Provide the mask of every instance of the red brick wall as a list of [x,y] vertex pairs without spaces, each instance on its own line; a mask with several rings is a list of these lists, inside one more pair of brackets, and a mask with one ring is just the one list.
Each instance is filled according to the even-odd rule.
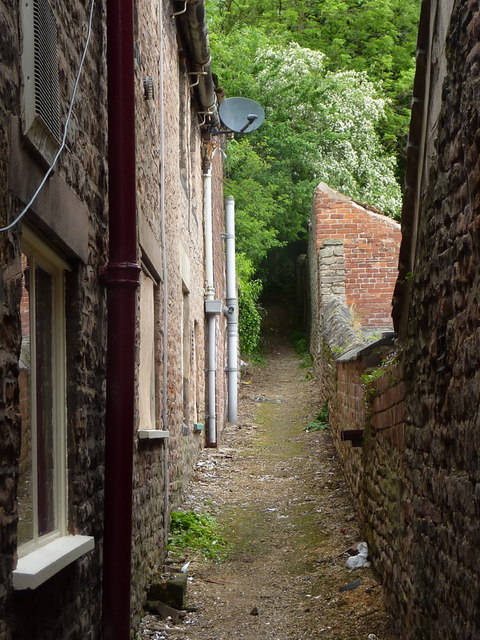
[[364,391],[360,376],[364,373],[363,361],[358,360],[336,364],[336,390],[330,404],[330,421],[332,434],[336,448],[342,461],[347,482],[358,508],[358,502],[361,497],[361,484],[363,476],[362,447],[353,447],[350,441],[341,441],[341,430],[348,430],[363,429],[365,424],[365,406]]
[[403,380],[403,368],[399,363],[395,363],[383,368],[383,374],[375,380],[369,388],[368,420],[364,437],[363,457],[363,483],[362,510],[365,538],[369,545],[370,553],[375,569],[382,579],[385,589],[385,597],[391,611],[395,611],[404,626],[408,614],[404,606],[409,594],[405,591],[405,562],[400,560],[405,552],[405,543],[408,536],[409,510],[405,495],[406,474],[405,429],[405,384]]
[[342,239],[344,246],[346,302],[353,307],[360,318],[362,326],[371,327],[391,327],[391,300],[397,276],[398,254],[401,237],[400,225],[390,218],[375,211],[368,210],[356,203],[346,196],[331,189],[322,182],[317,188],[314,196],[315,236],[315,246],[317,255],[325,240]]
[[383,375],[376,381],[375,386],[376,395],[373,401],[371,409],[372,413],[371,420],[371,424],[374,431],[377,436],[388,440],[398,449],[402,452],[405,448],[405,382],[403,381],[401,371],[397,364],[388,371],[389,375]]
[[[338,362],[331,373],[336,390],[330,401],[330,424],[333,439],[343,467],[346,479],[351,491],[356,511],[362,523],[363,534],[369,546],[371,560],[386,587],[385,595],[391,610],[399,612],[402,617],[408,614],[405,608],[406,595],[403,588],[404,568],[399,560],[402,554],[410,516],[410,509],[405,497],[405,386],[401,364],[395,363],[382,367],[382,374],[365,385],[362,376],[372,369],[366,369],[364,359],[360,357],[346,362]],[[341,441],[341,433],[343,429],[354,430],[363,430],[363,447],[353,447],[351,441]]]

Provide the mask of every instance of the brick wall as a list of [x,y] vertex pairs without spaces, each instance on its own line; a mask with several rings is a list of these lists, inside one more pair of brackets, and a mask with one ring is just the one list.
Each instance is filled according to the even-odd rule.
[[397,291],[395,315],[401,340],[398,364],[392,363],[374,383],[362,450],[363,478],[362,483],[364,528],[374,563],[386,586],[386,598],[403,640],[474,640],[480,636],[479,582],[477,560],[480,550],[478,531],[480,483],[479,467],[480,441],[478,436],[480,369],[478,264],[480,260],[478,201],[480,182],[478,143],[479,104],[478,99],[478,40],[480,12],[475,2],[437,2],[433,0],[423,3],[413,117],[412,122],[403,228],[405,234],[401,257],[401,277]]
[[[405,389],[401,367],[394,359],[388,366],[382,364],[392,351],[392,338],[387,336],[374,342],[367,336],[373,327],[385,329],[391,325],[390,314],[399,242],[399,229],[395,222],[360,207],[343,196],[321,185],[316,193],[309,248],[312,308],[311,347],[318,383],[318,403],[329,402],[331,432],[365,537],[369,545],[372,563],[387,587],[386,598],[396,615],[407,616],[408,590],[402,582],[406,574],[402,558],[405,531],[408,527],[409,508],[405,493],[406,482],[404,436],[405,430]],[[352,446],[357,440],[362,446]],[[373,295],[373,286],[379,295]]]
[[364,365],[361,359],[347,362],[340,362],[335,364],[335,391],[330,402],[330,418],[331,431],[336,448],[340,455],[346,478],[353,497],[357,513],[361,513],[360,503],[362,492],[363,468],[362,447],[353,447],[351,442],[341,440],[341,431],[346,430],[363,430],[365,426],[365,403],[364,390],[361,380],[361,376],[364,372]]
[[403,381],[403,370],[401,364],[395,361],[383,368],[381,376],[373,380],[367,391],[369,401],[367,407],[363,449],[362,514],[366,541],[368,542],[374,568],[381,577],[385,588],[385,597],[387,604],[395,617],[401,619],[404,629],[408,624],[405,604],[408,599],[408,585],[404,554],[405,550],[405,539],[408,534],[409,508],[405,498],[406,474],[405,443],[404,439],[405,425],[405,385]]
[[[322,182],[315,191],[312,217],[313,221],[314,247],[323,265],[319,275],[320,280],[339,289],[343,284],[344,292],[333,292],[337,295],[345,295],[345,300],[358,316],[360,324],[365,327],[391,327],[391,310],[390,301],[397,276],[398,254],[400,239],[400,225],[390,218],[356,203],[346,196],[331,189]],[[337,246],[330,246],[334,240],[343,242]],[[341,246],[343,246],[343,268],[341,263]],[[342,268],[345,276],[342,283]]]
[[[330,402],[330,425],[333,438],[352,496],[354,505],[362,526],[364,536],[369,546],[369,555],[375,569],[385,585],[385,597],[392,613],[402,620],[403,629],[408,628],[410,613],[406,604],[410,595],[405,547],[410,517],[410,509],[406,496],[405,419],[405,386],[402,367],[395,358],[388,364],[372,369],[372,362],[380,364],[386,353],[384,347],[378,348],[373,347],[370,351],[360,350],[357,357],[337,362],[330,387],[335,389]],[[363,431],[363,445],[355,448],[349,440],[340,439],[343,430]]]

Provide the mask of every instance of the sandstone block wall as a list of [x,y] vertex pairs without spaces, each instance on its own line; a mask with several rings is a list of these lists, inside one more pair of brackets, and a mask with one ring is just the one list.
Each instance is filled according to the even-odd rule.
[[[14,234],[0,234],[0,263],[4,266],[0,273],[0,325],[2,329],[2,346],[0,350],[0,448],[1,455],[0,486],[0,525],[2,532],[0,539],[0,552],[2,559],[0,566],[0,636],[8,638],[9,634],[6,617],[9,606],[10,586],[10,574],[16,563],[16,529],[15,482],[20,446],[20,427],[18,411],[19,393],[17,380],[18,372],[18,355],[20,348],[19,318],[17,310],[21,284],[20,270],[18,266],[18,241]],[[15,14],[2,2],[0,6],[0,19],[3,26],[0,36],[0,54],[3,80],[0,84],[0,149],[8,149],[9,141],[9,123],[15,100],[16,88],[19,79],[18,67],[13,63],[18,56],[18,25]],[[1,227],[8,222],[8,216],[11,206],[8,191],[8,157],[6,153],[0,153],[0,221]]]
[[[67,139],[68,144],[51,179],[24,219],[70,265],[65,277],[67,354],[68,531],[94,536],[96,549],[72,564],[32,592],[12,592],[10,574],[16,563],[16,488],[20,442],[18,363],[20,347],[20,226],[0,237],[0,432],[1,436],[0,503],[0,638],[101,638],[105,386],[106,360],[106,300],[100,274],[107,261],[107,96],[105,6],[95,5],[93,32]],[[154,283],[156,404],[154,428],[170,431],[170,440],[140,441],[134,431],[132,608],[133,625],[140,614],[151,575],[163,567],[169,507],[179,503],[206,432],[194,432],[193,423],[206,424],[205,393],[205,351],[203,189],[202,178],[205,147],[186,60],[170,0],[135,4],[135,61],[138,260]],[[21,76],[18,14],[9,4],[0,3],[2,30],[0,37],[0,162],[1,224],[8,222],[27,200],[43,176],[44,165],[34,150],[25,144],[21,134]],[[86,32],[87,8],[80,3],[66,4],[50,1],[59,29],[59,67],[62,117],[65,115]],[[215,298],[225,298],[222,156],[218,151],[213,157]],[[220,431],[225,418],[225,318],[220,316],[217,323],[217,422]]]
[[[157,284],[156,356],[158,374],[156,400],[158,406],[156,428],[169,431],[169,439],[139,441],[135,433],[132,610],[135,622],[142,611],[148,585],[154,575],[163,569],[170,508],[178,506],[186,487],[199,450],[205,443],[205,431],[194,432],[193,423],[207,424],[205,400],[205,353],[203,177],[205,147],[193,93],[186,54],[179,39],[171,2],[164,0],[162,7],[158,2],[136,5],[136,103],[138,193],[140,258]],[[225,285],[223,239],[223,210],[222,155],[218,152],[213,156],[212,172],[214,243],[215,295],[217,299],[225,299]],[[224,319],[221,315],[218,319],[217,343],[218,365],[217,398],[218,425],[223,425],[225,400],[224,379]],[[143,89],[145,78],[151,78],[153,93],[147,100]]]

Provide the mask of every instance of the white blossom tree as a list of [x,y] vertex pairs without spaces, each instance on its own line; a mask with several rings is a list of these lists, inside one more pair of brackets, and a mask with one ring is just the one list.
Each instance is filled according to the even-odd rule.
[[[294,166],[302,166],[302,174],[311,176],[312,181],[322,181],[356,199],[375,206],[389,215],[397,215],[400,208],[400,189],[394,175],[395,159],[385,154],[376,130],[384,114],[385,100],[379,97],[377,89],[363,72],[350,71],[334,72],[327,71],[324,54],[291,43],[285,46],[272,46],[259,50],[256,61],[258,72],[256,76],[257,89],[267,109],[268,136],[283,157],[290,156]],[[280,130],[281,139],[277,141],[276,128]],[[301,155],[295,158],[297,148]]]

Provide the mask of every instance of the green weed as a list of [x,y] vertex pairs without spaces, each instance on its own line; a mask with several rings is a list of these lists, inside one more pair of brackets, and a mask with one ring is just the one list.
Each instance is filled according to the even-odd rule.
[[328,402],[325,402],[314,420],[313,420],[303,429],[307,432],[323,431],[328,430],[329,426],[329,411]]
[[218,521],[210,514],[206,513],[200,514],[193,511],[173,511],[171,514],[170,531],[167,548],[173,555],[184,555],[186,551],[199,552],[206,558],[219,560],[226,554],[226,542],[220,534]]

